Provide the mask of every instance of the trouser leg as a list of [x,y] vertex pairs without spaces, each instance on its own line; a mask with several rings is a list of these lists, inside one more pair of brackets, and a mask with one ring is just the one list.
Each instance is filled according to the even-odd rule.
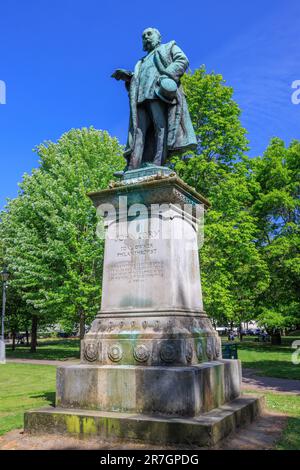
[[137,126],[135,142],[134,148],[131,156],[129,164],[128,169],[135,169],[141,166],[144,149],[146,133],[148,128],[150,124],[150,118],[145,105],[138,105],[137,108]]
[[167,155],[167,104],[166,104],[159,100],[153,100],[149,102],[149,106],[154,127],[155,135],[155,152],[153,160],[154,164],[159,166],[163,165],[166,159]]

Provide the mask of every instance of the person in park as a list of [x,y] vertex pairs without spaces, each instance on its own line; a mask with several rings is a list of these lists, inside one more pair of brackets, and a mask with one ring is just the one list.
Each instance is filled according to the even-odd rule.
[[230,330],[228,337],[228,341],[234,341],[235,339],[235,338],[234,334],[232,330]]
[[[197,141],[189,113],[184,93],[180,81],[189,64],[187,57],[174,40],[162,45],[160,32],[154,28],[147,28],[142,33],[143,48],[148,54],[138,61],[133,72],[118,68],[112,75],[113,78],[124,81],[129,94],[130,108],[130,119],[127,144],[124,155],[127,160],[127,165],[124,171],[140,168],[146,163],[162,166],[169,154],[183,152],[197,147]],[[122,176],[123,172],[119,172],[118,176]]]

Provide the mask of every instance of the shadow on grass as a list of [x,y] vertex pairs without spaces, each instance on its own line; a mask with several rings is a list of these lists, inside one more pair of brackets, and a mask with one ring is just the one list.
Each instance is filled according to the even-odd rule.
[[48,404],[51,406],[55,406],[55,401],[56,393],[54,392],[42,392],[42,393],[29,396],[31,397],[29,398],[38,399],[38,398],[43,399],[50,403]]
[[26,359],[35,359],[62,360],[72,358],[76,359],[80,357],[80,339],[66,339],[62,340],[58,339],[51,339],[44,341],[40,340],[37,347],[37,351],[35,353],[31,352],[29,347],[22,345],[18,345],[13,352],[10,345],[6,346],[7,358]]
[[[276,347],[274,344],[274,346],[269,343],[264,343],[250,342],[246,341],[248,342],[243,342],[235,343],[238,345],[238,349],[241,350],[260,352],[281,353],[289,353],[293,350],[289,344],[284,344],[280,346],[276,345]],[[228,343],[223,343],[226,344]]]
[[64,350],[54,351],[51,349],[43,349],[42,351],[38,351],[35,353],[28,351],[7,351],[7,357],[13,359],[24,359],[57,360],[61,360],[61,361],[73,358],[78,360],[80,357],[80,353],[76,351],[66,351]]
[[248,369],[255,369],[255,375],[286,379],[295,380],[300,380],[300,367],[293,364],[294,363],[283,361],[266,359],[264,360],[246,361],[242,361],[242,368]]

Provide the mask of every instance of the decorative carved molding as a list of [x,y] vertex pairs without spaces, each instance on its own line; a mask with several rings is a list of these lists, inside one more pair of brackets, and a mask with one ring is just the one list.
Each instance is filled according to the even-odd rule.
[[197,348],[196,351],[197,357],[200,363],[201,362],[203,361],[203,347],[202,342],[200,339],[197,344]]
[[216,338],[215,343],[215,357],[218,358],[218,359],[222,357],[221,341],[220,338]]
[[186,351],[186,358],[187,362],[191,363],[193,356],[193,348],[191,344],[187,344]]
[[87,361],[92,362],[96,361],[98,358],[98,343],[90,342],[92,343],[85,343],[84,350],[84,356]]
[[208,359],[209,360],[213,360],[214,358],[215,340],[213,337],[207,337],[207,344],[206,351]]
[[150,353],[148,349],[145,345],[138,345],[138,346],[134,348],[134,352],[133,353],[135,360],[141,363],[145,362],[149,359],[150,355]]
[[170,363],[175,361],[177,355],[176,350],[173,345],[167,343],[162,345],[160,353],[160,356],[163,362]]
[[109,359],[114,362],[118,362],[122,359],[123,353],[121,346],[118,344],[114,344],[109,347],[108,354]]

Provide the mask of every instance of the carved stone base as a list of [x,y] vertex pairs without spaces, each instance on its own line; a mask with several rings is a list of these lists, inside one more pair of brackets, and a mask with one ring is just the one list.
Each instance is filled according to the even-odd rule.
[[105,365],[121,364],[128,365],[161,366],[165,365],[174,366],[184,366],[200,364],[206,361],[221,359],[221,342],[210,321],[205,314],[184,310],[186,311],[169,311],[134,313],[124,315],[123,313],[99,314],[93,323],[91,329],[82,342],[82,349],[81,362]]

